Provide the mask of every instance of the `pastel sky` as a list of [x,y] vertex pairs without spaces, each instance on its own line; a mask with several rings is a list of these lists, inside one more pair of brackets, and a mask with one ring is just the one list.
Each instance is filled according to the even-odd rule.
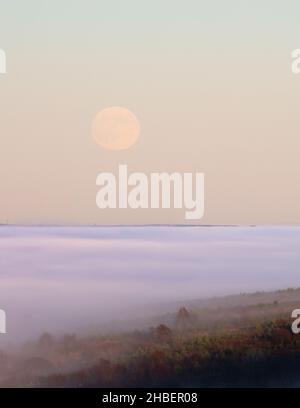
[[[95,203],[97,174],[102,171],[116,172],[118,164],[127,164],[130,170],[148,173],[154,171],[198,171],[206,174],[206,211],[201,223],[222,224],[300,224],[299,204],[300,200],[299,124],[300,75],[291,74],[291,50],[300,47],[299,0],[227,0],[185,0],[127,0],[52,1],[34,0],[21,1],[11,0],[0,5],[0,48],[7,53],[7,74],[0,77],[0,222],[21,223],[89,224],[94,223],[179,223],[185,222],[182,210],[99,210]],[[138,142],[128,150],[119,152],[107,151],[96,145],[91,134],[91,123],[98,110],[114,105],[123,106],[131,110],[140,121],[141,134]]]

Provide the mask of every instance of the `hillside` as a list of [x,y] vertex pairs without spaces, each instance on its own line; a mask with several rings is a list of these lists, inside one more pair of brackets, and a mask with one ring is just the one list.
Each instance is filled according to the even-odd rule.
[[300,289],[290,289],[270,293],[245,294],[188,302],[174,310],[148,320],[149,325],[145,329],[146,321],[131,323],[135,330],[130,329],[104,333],[103,328],[99,328],[99,333],[80,335],[70,334],[57,338],[48,333],[43,334],[37,341],[25,344],[20,347],[0,352],[0,386],[49,387],[53,386],[82,387],[125,386],[131,387],[158,386],[269,386],[273,385],[290,386],[300,385],[300,337],[291,333],[291,310],[300,307]]

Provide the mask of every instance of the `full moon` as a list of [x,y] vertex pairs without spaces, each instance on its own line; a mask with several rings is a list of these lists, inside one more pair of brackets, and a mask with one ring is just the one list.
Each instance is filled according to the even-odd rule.
[[94,140],[102,147],[111,150],[122,150],[127,149],[134,144],[138,140],[140,132],[140,125],[138,120],[132,112],[123,107],[114,106],[106,108],[98,113],[95,117],[92,124],[92,132]]

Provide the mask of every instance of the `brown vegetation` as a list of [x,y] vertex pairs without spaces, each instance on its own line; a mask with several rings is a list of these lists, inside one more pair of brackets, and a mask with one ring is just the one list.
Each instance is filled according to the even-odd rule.
[[242,306],[237,305],[224,307],[204,308],[199,310],[182,307],[173,316],[173,324],[161,323],[150,329],[117,334],[97,335],[82,337],[67,335],[61,338],[54,338],[46,332],[37,342],[25,345],[17,352],[0,354],[0,377],[2,386],[61,387],[137,387],[160,386],[196,387],[213,386],[300,386],[300,336],[292,334],[290,317],[291,303],[288,299],[284,302],[273,299],[270,303],[249,304]]

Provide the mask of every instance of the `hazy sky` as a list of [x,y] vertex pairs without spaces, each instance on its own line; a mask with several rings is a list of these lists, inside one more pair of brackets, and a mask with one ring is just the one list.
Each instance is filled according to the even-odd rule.
[[[28,0],[23,2],[11,0],[0,4],[0,46],[7,54],[7,74],[0,77],[0,222],[21,223],[180,223],[185,221],[182,210],[99,210],[95,203],[97,174],[102,171],[116,172],[118,164],[127,164],[131,171],[198,171],[206,174],[206,211],[201,223],[300,223],[299,203],[300,199],[299,124],[300,77],[291,73],[291,50],[300,47],[299,0],[234,0],[222,1],[120,0],[58,1]],[[138,143],[126,151],[119,152],[107,151],[96,145],[91,134],[91,123],[98,110],[114,105],[123,106],[131,110],[140,121],[141,133]]]

